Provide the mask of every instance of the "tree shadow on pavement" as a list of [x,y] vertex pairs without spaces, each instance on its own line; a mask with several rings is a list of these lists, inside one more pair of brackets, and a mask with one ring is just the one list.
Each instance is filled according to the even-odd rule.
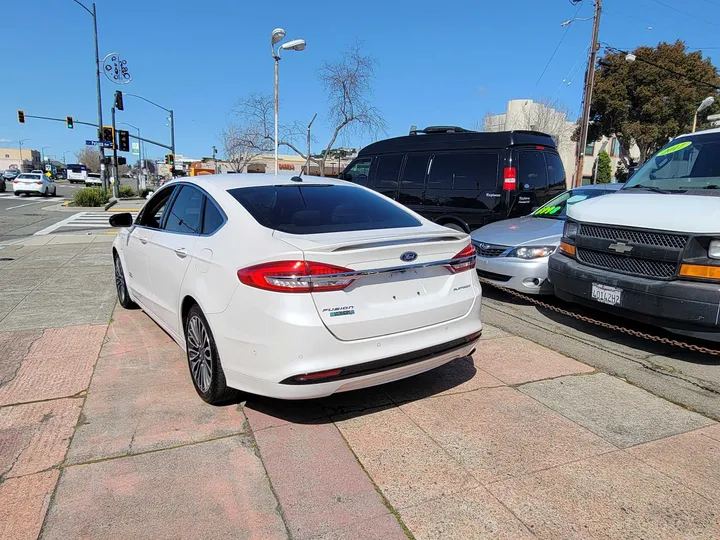
[[318,424],[331,423],[338,417],[351,418],[391,408],[400,404],[427,398],[449,391],[471,380],[478,373],[470,358],[460,358],[432,370],[406,379],[368,388],[335,394],[326,398],[290,401],[247,395],[246,408],[285,422],[297,424]]

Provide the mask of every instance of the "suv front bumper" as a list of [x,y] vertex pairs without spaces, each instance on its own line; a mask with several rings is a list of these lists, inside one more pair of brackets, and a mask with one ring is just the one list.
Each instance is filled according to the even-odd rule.
[[[677,333],[699,337],[716,341],[720,340],[720,284],[694,282],[685,280],[663,281],[625,275],[584,265],[575,260],[560,254],[550,256],[548,273],[556,295],[564,300],[581,304],[667,329]],[[617,306],[611,306],[600,303],[592,298],[592,283],[612,286],[622,290],[621,303]]]

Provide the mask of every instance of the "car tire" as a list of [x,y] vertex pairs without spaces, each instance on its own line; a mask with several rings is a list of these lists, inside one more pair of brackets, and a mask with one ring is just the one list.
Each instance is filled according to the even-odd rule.
[[14,192],[15,197],[16,196],[20,196],[21,193],[17,192]]
[[464,228],[456,223],[452,222],[448,222],[450,223],[446,223],[442,224],[443,226],[453,230],[465,233],[467,232]]
[[237,400],[240,394],[237,390],[228,387],[219,357],[215,341],[206,318],[199,306],[195,304],[190,309],[185,319],[185,331],[188,365],[193,385],[201,399],[210,405],[220,405]]
[[114,257],[114,267],[116,287],[118,299],[121,306],[125,309],[137,309],[138,307],[131,299],[129,293],[121,261],[119,255],[115,254]]

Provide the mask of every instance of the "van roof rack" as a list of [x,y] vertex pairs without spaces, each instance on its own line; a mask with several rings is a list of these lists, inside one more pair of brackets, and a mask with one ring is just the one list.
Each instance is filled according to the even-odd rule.
[[414,125],[410,130],[409,135],[426,134],[451,133],[469,133],[473,131],[468,130],[461,127],[453,126],[429,126],[424,129],[420,130],[416,129]]

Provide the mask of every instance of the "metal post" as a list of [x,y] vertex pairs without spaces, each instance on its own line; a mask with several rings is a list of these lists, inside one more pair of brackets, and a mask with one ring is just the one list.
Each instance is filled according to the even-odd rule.
[[[99,52],[98,40],[97,19],[96,6],[94,2],[92,11],[94,30],[95,63],[96,73],[97,98],[98,116],[98,140],[102,141],[102,127],[103,123],[102,118],[101,81],[100,75]],[[99,146],[100,158],[100,172],[103,189],[107,189],[107,179],[105,171],[104,156],[104,148],[101,143]]]
[[275,174],[277,177],[278,171],[278,123],[279,101],[279,63],[280,57],[275,55],[274,81],[275,79],[274,88],[274,139],[274,154]]
[[306,171],[306,175],[310,175],[310,168],[309,170],[310,165],[311,143],[311,127],[317,116],[317,113],[315,113],[307,128],[307,143],[308,151],[307,149]]
[[599,32],[600,23],[602,8],[602,0],[595,0],[595,12],[593,26],[593,33],[586,76],[583,103],[583,112],[581,122],[581,130],[578,142],[577,163],[574,187],[579,187],[582,183],[582,178],[584,162],[585,148],[587,144],[591,106],[598,46]]
[[113,133],[112,149],[113,153],[113,162],[112,167],[114,180],[113,187],[113,196],[118,199],[119,195],[119,182],[117,151],[117,138],[115,135],[116,123],[115,114],[116,110],[114,106],[111,109],[111,113]]
[[697,128],[698,114],[700,113],[696,112],[694,116],[693,126],[692,129],[692,133],[695,133]]
[[213,153],[214,169],[214,173],[217,174],[218,172],[217,161],[216,156],[217,150],[215,146],[213,146],[212,149]]
[[174,119],[174,115],[173,110],[169,110],[169,115],[171,131],[171,151],[174,156],[175,152],[175,140]]

